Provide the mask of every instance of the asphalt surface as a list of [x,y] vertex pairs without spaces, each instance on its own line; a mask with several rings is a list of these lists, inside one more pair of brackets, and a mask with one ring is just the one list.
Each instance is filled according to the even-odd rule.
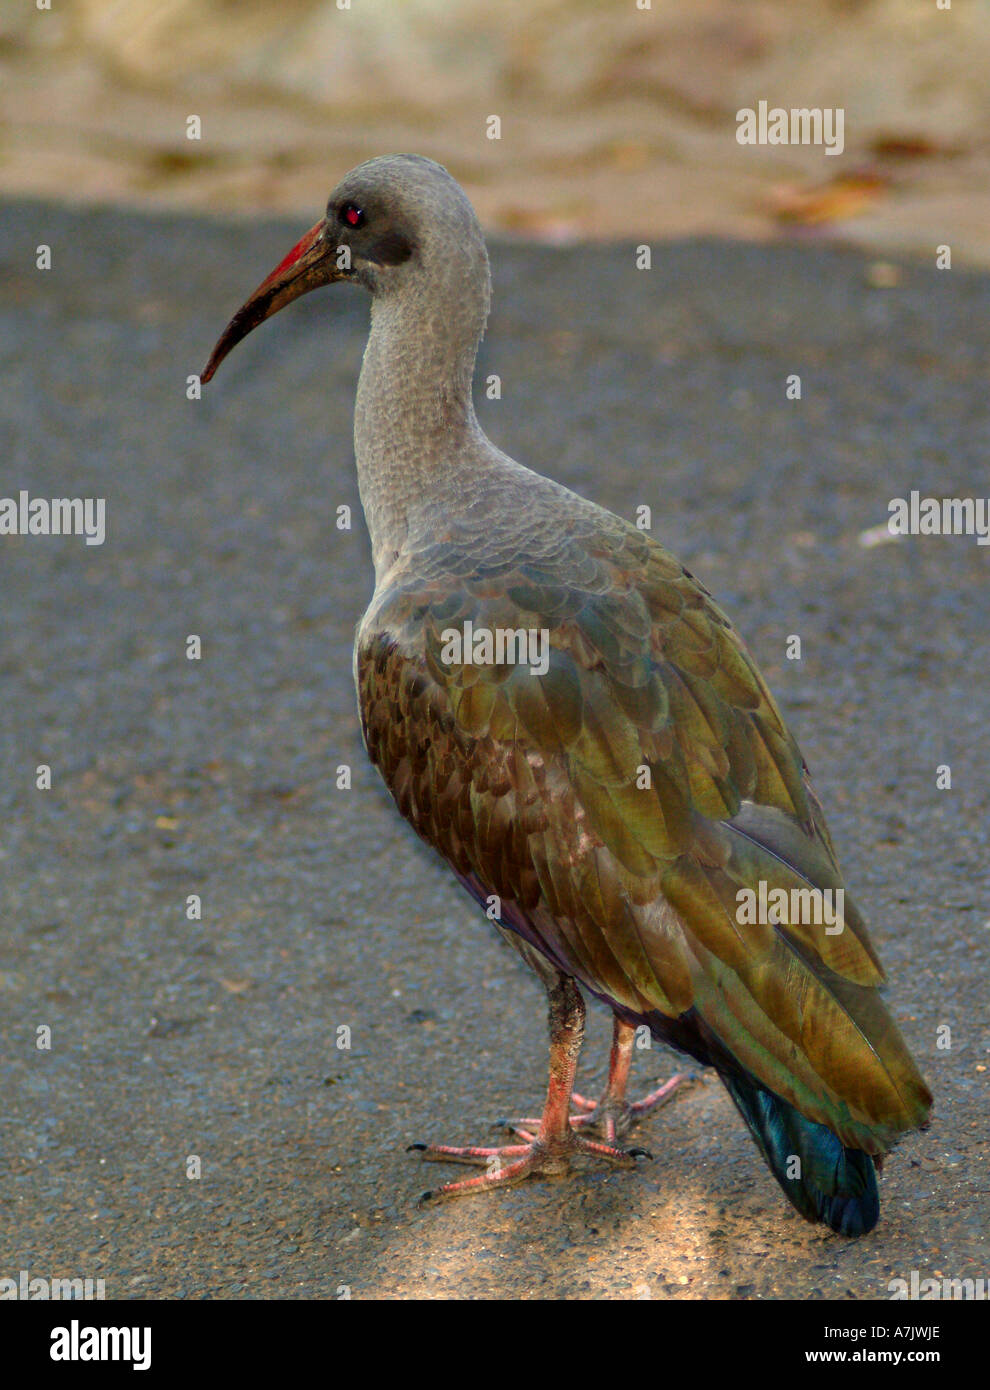
[[[649,504],[655,533],[709,585],[753,647],[815,773],[850,884],[872,919],[894,1010],[936,1094],[936,1123],[904,1142],[885,1168],[880,1227],[856,1243],[806,1225],[787,1206],[714,1078],[652,1117],[638,1136],[656,1156],[633,1173],[583,1164],[570,1175],[436,1207],[416,1207],[419,1192],[466,1171],[421,1164],[409,1142],[486,1143],[497,1117],[538,1107],[546,1081],[545,1009],[540,989],[394,811],[362,753],[351,678],[351,633],[371,592],[371,567],[352,468],[351,413],[368,305],[349,287],[308,296],[239,346],[198,403],[184,394],[228,317],[304,228],[65,210],[33,202],[2,208],[0,348],[4,372],[0,494],[105,496],[109,536],[101,548],[76,538],[0,537],[0,1016],[2,1028],[0,1275],[102,1277],[108,1297],[424,1297],[886,1298],[891,1278],[990,1276],[987,1146],[990,740],[987,603],[990,550],[965,537],[912,538],[864,548],[859,533],[884,523],[893,495],[987,495],[990,278],[903,264],[897,287],[879,290],[858,254],[695,242],[655,247],[652,271],[635,270],[633,248],[494,245],[495,306],[481,367],[502,377],[501,401],[478,400],[485,428],[514,455],[627,516]],[[609,1019],[595,1007],[579,1081],[590,1092],[604,1079]],[[637,1084],[672,1074],[677,1061],[660,1049],[638,1058]],[[785,400],[787,374],[802,375],[802,401]],[[35,270],[37,244],[52,245],[53,269]],[[784,658],[788,635],[802,636],[802,661]],[[52,766],[52,790],[35,789],[40,763]],[[951,765],[952,789],[936,789],[937,765]],[[354,509],[351,532],[334,524],[341,504]],[[188,894],[201,896],[202,920],[187,920]],[[337,789],[338,765],[353,767],[352,789]],[[202,637],[202,660],[185,658],[191,633]]]

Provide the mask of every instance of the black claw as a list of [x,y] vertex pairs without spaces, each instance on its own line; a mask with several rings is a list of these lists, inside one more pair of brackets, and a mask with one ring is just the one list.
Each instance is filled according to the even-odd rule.
[[406,1152],[419,1151],[425,1151],[429,1146],[423,1143],[412,1143],[406,1147]]
[[435,1190],[425,1190],[416,1201],[416,1207],[421,1207],[429,1203],[436,1195]]
[[634,1158],[643,1157],[653,1162],[654,1156],[647,1148],[632,1148],[626,1151],[629,1157]]

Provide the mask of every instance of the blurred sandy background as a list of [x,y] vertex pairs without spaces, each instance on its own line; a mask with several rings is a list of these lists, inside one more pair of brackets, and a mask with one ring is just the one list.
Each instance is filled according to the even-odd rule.
[[[420,151],[441,160],[465,183],[487,226],[549,240],[709,233],[761,238],[783,235],[839,239],[877,250],[929,253],[945,241],[962,262],[989,264],[990,2],[957,0],[947,12],[928,0],[654,0],[649,10],[623,0],[349,0],[209,0],[51,0],[51,10],[38,10],[33,0],[0,0],[0,194],[250,214],[278,210],[312,218],[339,175],[360,159],[392,150]],[[826,157],[822,148],[743,148],[735,141],[735,111],[763,99],[774,105],[845,107],[846,147],[841,157]],[[502,139],[486,139],[486,117],[501,116]],[[186,138],[189,115],[202,119],[202,139]]]

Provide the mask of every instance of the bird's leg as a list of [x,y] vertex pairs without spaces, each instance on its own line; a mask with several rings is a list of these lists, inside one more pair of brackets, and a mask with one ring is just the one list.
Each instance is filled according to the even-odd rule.
[[635,1031],[634,1027],[615,1016],[606,1089],[597,1102],[576,1093],[571,1094],[572,1103],[581,1113],[571,1118],[570,1123],[576,1127],[598,1127],[607,1143],[612,1144],[648,1113],[669,1099],[688,1078],[679,1073],[639,1101],[631,1103],[625,1098],[632,1059]]
[[631,1166],[643,1151],[622,1149],[577,1135],[570,1120],[570,1103],[578,1056],[583,1038],[585,1010],[581,996],[572,979],[555,972],[553,979],[545,979],[549,1004],[550,1060],[548,1088],[543,1113],[533,1131],[521,1126],[512,1126],[523,1143],[494,1147],[463,1147],[417,1144],[410,1146],[431,1160],[465,1162],[484,1166],[488,1171],[474,1178],[445,1185],[423,1197],[456,1195],[517,1181],[531,1174],[548,1175],[566,1173],[574,1153],[589,1153]]

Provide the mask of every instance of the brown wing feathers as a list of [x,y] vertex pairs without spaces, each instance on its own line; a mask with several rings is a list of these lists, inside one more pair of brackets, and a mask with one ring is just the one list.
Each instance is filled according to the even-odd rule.
[[[500,895],[508,922],[626,1017],[648,1018],[658,1028],[693,1009],[722,1046],[761,1082],[855,1147],[878,1153],[923,1118],[928,1093],[874,987],[883,977],[861,916],[847,897],[838,932],[814,924],[740,925],[736,913],[739,888],[841,889],[830,838],[800,756],[755,665],[708,593],[655,543],[631,531],[590,545],[572,538],[541,562],[501,560],[480,573],[440,552],[408,593],[396,583],[358,639],[357,670],[366,743],[403,813],[475,891]],[[544,676],[519,666],[450,665],[442,660],[443,631],[471,619],[476,628],[549,628],[552,659]]]

